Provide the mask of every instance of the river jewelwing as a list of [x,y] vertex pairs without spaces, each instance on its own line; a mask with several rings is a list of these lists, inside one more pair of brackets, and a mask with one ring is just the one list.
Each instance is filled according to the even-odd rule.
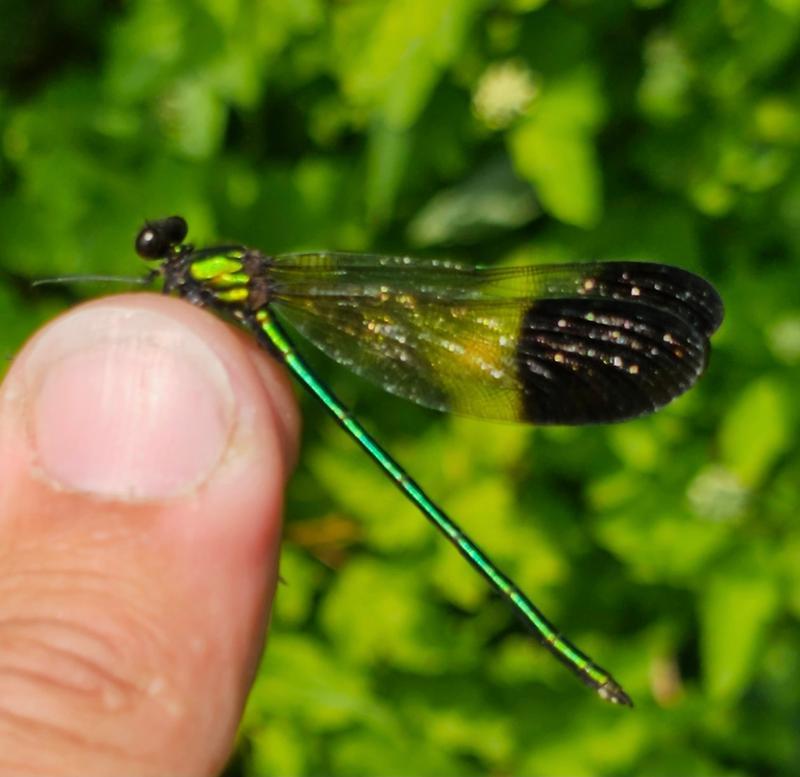
[[563,636],[519,588],[423,490],[355,418],[300,356],[284,326],[284,321],[337,362],[395,394],[431,408],[485,418],[544,424],[587,424],[623,421],[653,412],[690,388],[705,370],[709,354],[709,339],[723,321],[723,304],[716,290],[705,280],[685,270],[657,263],[605,262],[490,268],[396,256],[318,252],[271,256],[239,244],[197,249],[185,241],[189,230],[185,219],[174,216],[146,223],[135,239],[138,256],[156,262],[147,280],[163,279],[163,290],[240,322],[266,350],[278,357],[424,515],[507,602],[542,644],[606,701],[631,706],[633,701],[610,674]]

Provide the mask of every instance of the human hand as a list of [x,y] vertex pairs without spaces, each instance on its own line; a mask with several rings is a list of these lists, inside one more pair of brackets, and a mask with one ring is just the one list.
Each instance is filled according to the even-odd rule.
[[128,295],[97,300],[70,311],[33,337],[12,365],[0,391],[0,773],[18,775],[212,775],[224,766],[259,657],[276,582],[284,483],[296,455],[299,418],[285,373],[243,334],[182,301],[153,295]]

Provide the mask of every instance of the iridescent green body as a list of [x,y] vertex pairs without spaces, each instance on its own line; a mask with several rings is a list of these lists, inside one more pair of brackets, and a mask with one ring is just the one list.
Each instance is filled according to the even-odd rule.
[[630,699],[614,678],[559,633],[533,603],[421,488],[348,411],[300,356],[278,317],[282,317],[335,360],[394,393],[430,407],[488,418],[569,424],[617,421],[651,412],[689,388],[706,368],[710,336],[722,320],[722,303],[713,288],[701,278],[678,268],[646,263],[601,263],[488,269],[399,257],[322,253],[270,257],[239,245],[196,250],[183,242],[187,226],[178,216],[147,224],[137,237],[137,250],[145,259],[158,259],[165,292],[174,291],[195,304],[226,312],[254,333],[259,342],[282,361],[395,484],[508,603],[546,647],[604,699],[631,706]]

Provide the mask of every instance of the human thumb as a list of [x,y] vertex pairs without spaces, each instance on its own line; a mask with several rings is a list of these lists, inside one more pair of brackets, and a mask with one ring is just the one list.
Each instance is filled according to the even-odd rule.
[[146,294],[104,298],[71,310],[33,337],[11,367],[0,391],[0,773],[68,775],[217,774],[225,764],[260,653],[276,580],[283,488],[295,454],[298,417],[284,373],[248,340],[217,319],[178,300]]

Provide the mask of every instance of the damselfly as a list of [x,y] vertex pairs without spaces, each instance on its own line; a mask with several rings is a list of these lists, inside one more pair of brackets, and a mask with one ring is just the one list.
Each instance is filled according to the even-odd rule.
[[723,320],[723,304],[713,286],[688,271],[661,264],[618,262],[488,268],[395,256],[318,252],[271,256],[238,244],[198,249],[185,242],[189,227],[180,216],[147,222],[136,238],[136,250],[143,259],[157,261],[151,277],[163,276],[164,290],[238,320],[268,350],[277,356],[415,505],[509,604],[545,647],[606,700],[631,706],[630,698],[614,678],[558,632],[533,603],[423,490],[362,426],[300,356],[283,325],[285,321],[333,359],[390,392],[435,409],[481,417],[544,424],[591,424],[633,419],[660,408],[692,386],[707,366],[710,337]]

